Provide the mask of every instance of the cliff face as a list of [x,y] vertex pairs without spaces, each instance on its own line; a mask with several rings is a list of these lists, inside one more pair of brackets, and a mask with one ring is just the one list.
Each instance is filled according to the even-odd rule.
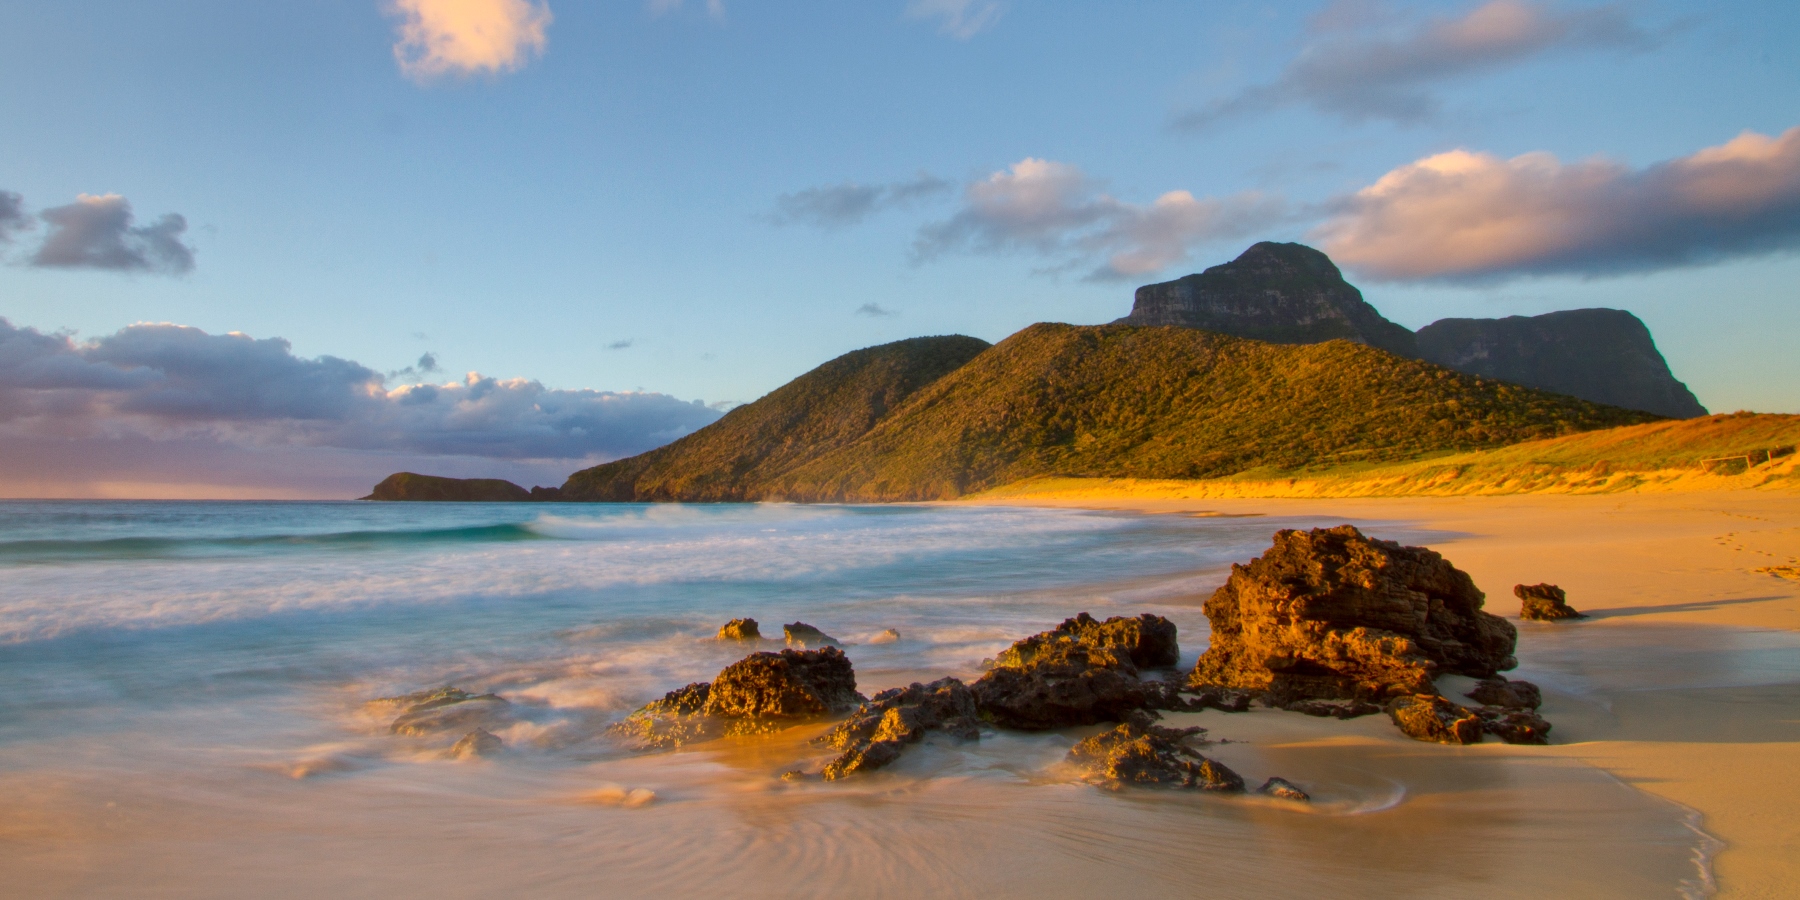
[[1186,326],[1280,344],[1311,344],[1339,338],[1373,346],[1403,356],[1417,356],[1411,331],[1386,319],[1351,286],[1326,254],[1301,244],[1263,242],[1255,244],[1234,260],[1173,281],[1139,287],[1131,314],[1114,324]]
[[391,475],[375,486],[371,494],[359,499],[383,501],[506,502],[523,502],[533,500],[532,494],[514,483],[499,479],[459,479],[402,472]]
[[1425,360],[1466,372],[1621,407],[1642,410],[1674,418],[1690,418],[1708,414],[1692,393],[1674,377],[1645,324],[1627,311],[1608,309],[1580,309],[1535,316],[1494,319],[1442,319],[1417,332],[1418,355]]

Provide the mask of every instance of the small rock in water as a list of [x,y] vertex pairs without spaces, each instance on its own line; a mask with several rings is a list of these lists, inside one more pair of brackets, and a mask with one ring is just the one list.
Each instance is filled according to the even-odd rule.
[[1484,705],[1521,709],[1536,710],[1541,704],[1541,692],[1537,686],[1529,682],[1511,680],[1498,677],[1479,682],[1466,696]]
[[501,723],[506,720],[509,703],[494,693],[475,695],[454,687],[378,699],[370,702],[370,707],[402,710],[390,725],[390,733],[411,736],[423,736]]
[[1303,802],[1311,801],[1310,795],[1286,780],[1278,777],[1271,777],[1258,789],[1258,793],[1275,797],[1280,799]]
[[1386,708],[1389,716],[1400,730],[1416,740],[1450,744],[1472,744],[1481,742],[1483,730],[1482,720],[1473,712],[1440,696],[1422,694],[1393,699]]
[[718,631],[718,640],[733,640],[737,641],[752,640],[760,640],[761,636],[757,621],[749,618],[732,619]]
[[1339,700],[1312,699],[1292,702],[1280,707],[1287,710],[1320,717],[1329,717],[1345,720],[1382,712],[1383,708],[1379,704],[1355,699]]
[[855,674],[849,658],[833,646],[816,650],[768,652],[755,653],[725,668],[712,683],[703,707],[706,714],[729,719],[799,719],[849,711],[866,700],[856,690]]
[[1475,711],[1481,722],[1482,729],[1509,744],[1543,745],[1548,743],[1547,735],[1553,726],[1534,710],[1492,706],[1484,706]]
[[796,622],[783,626],[785,642],[790,646],[805,649],[814,649],[826,646],[839,646],[840,642],[812,626],[801,622]]
[[1204,732],[1202,728],[1173,729],[1155,725],[1151,714],[1140,710],[1129,714],[1124,724],[1081,741],[1070,751],[1069,760],[1079,766],[1083,781],[1116,790],[1132,785],[1156,785],[1235,793],[1245,791],[1244,779],[1222,764],[1205,757],[1185,744],[1188,739]]
[[816,741],[842,751],[842,755],[825,766],[822,775],[827,780],[835,780],[857,772],[880,768],[897,759],[907,746],[919,742],[928,731],[942,732],[964,740],[975,740],[980,737],[974,693],[957,678],[945,678],[929,684],[914,684],[881,692],[860,707],[850,718]]
[[497,736],[482,728],[478,728],[463,736],[451,749],[451,754],[458,759],[483,758],[492,756],[500,752],[504,747],[503,741]]
[[1548,583],[1535,585],[1516,585],[1512,591],[1521,601],[1521,618],[1536,621],[1555,621],[1588,618],[1566,603],[1566,594],[1560,587]]
[[657,796],[654,791],[643,788],[629,788],[619,785],[608,785],[583,795],[582,799],[590,803],[628,808],[639,808],[654,802]]
[[887,644],[897,642],[901,640],[901,634],[895,629],[889,628],[872,637],[868,641],[869,644]]

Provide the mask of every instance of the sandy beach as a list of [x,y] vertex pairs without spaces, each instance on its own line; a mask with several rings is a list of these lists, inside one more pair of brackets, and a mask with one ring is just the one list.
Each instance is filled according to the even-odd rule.
[[1180,499],[1090,494],[1005,498],[1007,505],[1071,506],[1176,515],[1318,517],[1323,525],[1349,521],[1379,535],[1385,527],[1436,533],[1428,544],[1471,575],[1488,596],[1488,609],[1518,621],[1512,584],[1556,582],[1591,619],[1567,624],[1520,623],[1520,658],[1548,640],[1563,645],[1558,652],[1586,655],[1598,691],[1570,692],[1549,684],[1545,714],[1556,726],[1551,746],[1510,751],[1579,760],[1636,787],[1698,812],[1700,827],[1723,843],[1713,862],[1719,896],[1737,898],[1792,897],[1800,879],[1800,705],[1800,676],[1783,650],[1800,629],[1800,582],[1791,578],[1800,553],[1800,497],[1791,492],[1737,491],[1716,492],[1353,499]]

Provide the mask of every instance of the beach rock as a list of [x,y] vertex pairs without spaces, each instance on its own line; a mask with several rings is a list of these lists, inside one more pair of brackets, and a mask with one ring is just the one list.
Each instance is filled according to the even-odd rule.
[[1512,591],[1521,602],[1521,618],[1536,621],[1554,621],[1586,618],[1587,616],[1567,605],[1565,592],[1558,586],[1546,583],[1535,585],[1516,585]]
[[1516,681],[1498,677],[1483,680],[1464,695],[1483,705],[1519,709],[1536,710],[1541,704],[1541,691],[1536,685],[1525,681]]
[[484,758],[498,754],[504,747],[503,741],[497,736],[482,728],[478,728],[465,735],[451,747],[451,754],[459,759]]
[[1247,565],[1233,565],[1230,577],[1203,605],[1211,625],[1212,643],[1188,679],[1191,687],[1221,686],[1266,694],[1276,706],[1309,699],[1356,699],[1381,702],[1393,697],[1435,693],[1433,679],[1446,672],[1484,679],[1514,666],[1515,627],[1481,609],[1485,597],[1468,576],[1431,550],[1366,537],[1350,524],[1334,528],[1276,532],[1271,549]]
[[948,677],[928,684],[915,684],[880,692],[854,712],[850,718],[816,741],[843,753],[824,767],[823,778],[833,781],[851,774],[880,768],[894,761],[909,746],[922,740],[927,732],[941,732],[966,741],[979,739],[978,714],[972,691],[959,680]]
[[1283,778],[1271,777],[1264,782],[1262,786],[1258,788],[1257,793],[1275,797],[1281,799],[1302,802],[1309,802],[1311,798],[1307,793]]
[[791,647],[796,647],[803,650],[829,646],[837,646],[841,643],[814,627],[797,621],[783,626],[785,642]]
[[718,640],[733,640],[740,641],[761,639],[759,626],[756,620],[748,618],[732,619],[718,631]]
[[901,640],[901,635],[896,629],[888,628],[868,639],[869,644],[876,645],[894,643]]
[[1400,730],[1416,740],[1450,744],[1472,744],[1481,742],[1483,730],[1483,720],[1470,710],[1435,694],[1419,694],[1414,696],[1394,698],[1387,706],[1389,716]]
[[1496,736],[1506,743],[1513,744],[1543,745],[1548,743],[1547,737],[1552,725],[1534,710],[1506,707],[1484,706],[1474,710],[1485,732]]
[[1065,621],[1055,629],[1018,641],[996,659],[996,666],[1027,667],[1046,648],[1059,643],[1071,641],[1091,648],[1109,651],[1123,650],[1137,668],[1163,668],[1178,664],[1179,652],[1176,626],[1166,618],[1149,614],[1132,617],[1112,617],[1101,623],[1085,611]]
[[1223,792],[1243,792],[1244,780],[1227,767],[1198,753],[1186,744],[1187,740],[1205,732],[1202,728],[1173,729],[1155,725],[1150,714],[1140,711],[1127,717],[1126,721],[1115,728],[1087,738],[1075,745],[1067,759],[1078,767],[1082,780],[1115,790],[1131,785],[1163,785]]
[[686,744],[715,739],[723,734],[725,723],[703,712],[711,689],[710,683],[700,682],[690,684],[642,707],[608,728],[608,733],[637,749],[674,749]]
[[849,711],[865,700],[857,691],[852,662],[834,646],[816,650],[787,650],[755,653],[725,668],[712,683],[702,709],[706,715],[736,719],[799,719]]
[[1028,662],[1017,666],[999,662],[972,686],[982,715],[1001,727],[1036,730],[1120,720],[1130,711],[1145,708],[1152,695],[1138,677],[1138,672],[1125,648],[1094,648],[1067,638],[1034,646]]
[[1345,700],[1329,700],[1312,699],[1291,702],[1283,706],[1282,709],[1320,717],[1329,717],[1345,720],[1382,712],[1384,707],[1371,702],[1353,699]]
[[409,736],[426,736],[452,731],[463,731],[492,724],[502,724],[510,719],[508,701],[492,693],[476,695],[454,687],[443,688],[370,701],[369,707],[378,710],[397,710],[398,714],[390,725],[390,733]]

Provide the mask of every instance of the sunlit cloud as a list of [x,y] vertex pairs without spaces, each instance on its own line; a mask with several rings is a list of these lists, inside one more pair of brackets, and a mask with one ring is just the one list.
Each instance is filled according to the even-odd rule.
[[50,227],[47,235],[29,261],[35,267],[182,274],[194,269],[194,249],[181,241],[188,224],[180,214],[168,213],[149,225],[135,227],[130,202],[119,194],[93,195],[81,194],[73,204],[43,210],[38,216]]
[[997,0],[909,0],[905,13],[912,18],[937,20],[943,33],[959,40],[967,40],[996,23],[1004,12],[1002,3]]
[[1800,250],[1800,127],[1774,138],[1749,131],[1724,144],[1640,169],[1600,157],[1566,164],[1547,152],[1529,153],[1509,159],[1462,150],[1439,154],[1396,168],[1371,185],[1338,202],[1314,236],[1337,261],[1369,277],[1394,280],[1423,279],[1482,280],[1561,273],[1595,276],[1704,264],[1735,258]]
[[391,11],[400,18],[393,53],[404,75],[421,82],[448,75],[467,75],[513,71],[544,51],[552,16],[547,4],[530,0],[392,0]]

